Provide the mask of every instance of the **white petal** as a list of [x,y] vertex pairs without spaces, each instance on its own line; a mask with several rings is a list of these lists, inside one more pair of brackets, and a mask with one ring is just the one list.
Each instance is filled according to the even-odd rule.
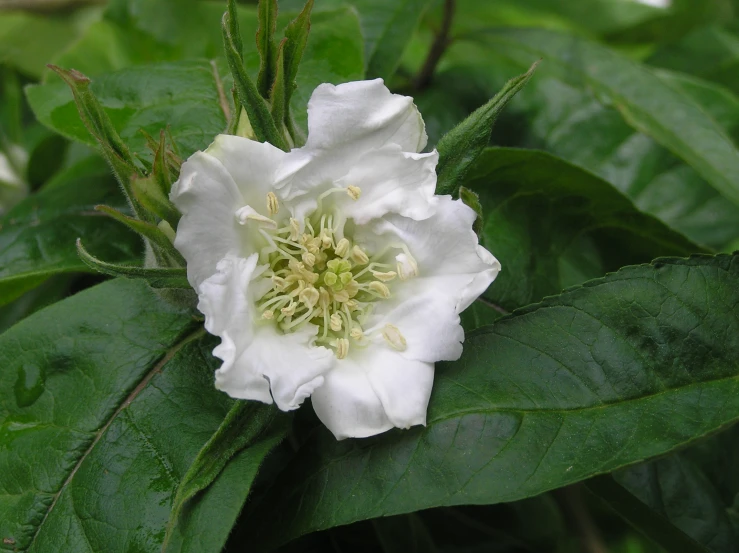
[[419,152],[426,146],[427,138],[422,117],[410,97],[393,94],[387,89],[382,79],[352,82],[337,85],[321,84],[315,89],[308,104],[308,125],[309,131],[306,148],[311,150],[346,149],[363,152],[382,147],[387,144],[396,144],[408,152]]
[[175,243],[176,248],[183,254],[187,262],[188,279],[196,291],[203,281],[215,273],[218,262],[229,255],[237,255],[241,247],[239,224],[234,216],[235,211],[244,204],[244,199],[230,175],[218,160],[204,152],[196,152],[182,166],[179,180],[173,185],[170,198],[183,215],[178,225]]
[[434,211],[435,200],[436,176],[435,168],[438,161],[438,154],[435,150],[430,154],[403,153],[397,145],[391,145],[378,150],[371,151],[358,160],[344,178],[337,182],[337,185],[346,188],[353,185],[361,190],[359,198],[355,201],[347,194],[342,194],[337,201],[339,210],[345,216],[352,219],[358,224],[364,224],[374,218],[378,218],[388,213],[394,213],[417,220],[429,217]]
[[218,263],[217,272],[203,282],[200,288],[198,309],[206,316],[205,327],[208,332],[221,338],[223,342],[213,350],[213,355],[221,359],[224,363],[216,372],[216,387],[225,391],[233,397],[272,403],[268,382],[254,366],[246,353],[249,346],[254,340],[255,330],[251,315],[251,308],[246,292],[256,267],[257,255],[253,254],[248,259],[228,257]]
[[218,135],[205,152],[218,159],[229,173],[247,203],[266,216],[266,194],[280,188],[283,182],[304,166],[311,159],[296,151],[287,153],[267,143],[262,143],[242,137],[229,135]]
[[325,375],[324,383],[313,392],[312,403],[318,417],[339,440],[351,437],[367,437],[381,433],[393,427],[385,412],[383,405],[375,391],[364,369],[351,358],[346,358],[336,363],[333,369]]
[[424,288],[420,280],[415,283],[411,281],[403,284],[412,289],[396,301],[378,302],[374,314],[369,320],[365,332],[377,331],[372,348],[389,346],[381,334],[384,325],[390,324],[398,328],[406,342],[406,348],[399,353],[406,359],[430,363],[445,360],[456,360],[461,356],[464,334],[456,308],[456,292],[453,288],[439,289],[435,287]]
[[434,376],[434,364],[410,360],[393,351],[380,347],[367,349],[365,358],[358,359],[358,363],[365,367],[369,381],[382,404],[387,417],[394,426],[406,429],[419,424],[425,425],[427,408],[432,389]]
[[399,241],[406,244],[418,265],[419,276],[406,282],[411,282],[417,278],[424,281],[421,285],[427,290],[436,289],[440,295],[456,297],[455,310],[458,315],[484,292],[500,271],[500,264],[489,252],[479,245],[477,236],[471,228],[476,216],[475,212],[460,200],[452,200],[450,196],[439,196],[433,216],[419,221],[390,214],[357,229],[356,239],[376,250],[389,241]]
[[304,325],[300,330],[285,334],[280,334],[272,324],[260,328],[256,334],[253,342],[246,352],[249,357],[249,363],[269,381],[273,399],[280,409],[286,411],[297,409],[314,390],[324,382],[324,373],[330,370],[336,360],[334,354],[326,347],[317,347],[312,344],[318,330],[315,325]]
[[322,374],[330,369],[336,358],[328,349],[311,345],[318,328],[309,324],[297,332],[281,335],[271,323],[254,322],[257,315],[250,300],[251,289],[260,283],[254,281],[261,269],[256,267],[257,253],[247,259],[228,257],[219,263],[217,273],[201,284],[199,308],[206,317],[205,327],[209,332],[222,338],[222,343],[214,349],[214,355],[223,360],[223,364],[216,372],[216,387],[236,398],[257,400],[272,404],[272,398],[281,410],[296,409],[312,391],[323,382]]

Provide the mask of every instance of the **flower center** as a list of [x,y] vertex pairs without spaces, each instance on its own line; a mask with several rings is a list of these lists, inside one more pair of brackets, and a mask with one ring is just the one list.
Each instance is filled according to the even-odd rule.
[[[293,332],[309,322],[319,327],[316,342],[331,348],[339,359],[345,358],[351,347],[367,347],[374,332],[366,334],[363,329],[377,302],[391,297],[391,288],[396,277],[404,280],[417,274],[417,264],[404,244],[392,244],[374,255],[370,255],[348,237],[338,237],[339,224],[333,211],[323,211],[319,197],[318,208],[301,223],[292,217],[283,228],[271,217],[279,211],[278,199],[270,192],[267,198],[268,218],[260,215],[250,208],[239,215],[259,223],[259,231],[268,244],[260,253],[260,263],[268,266],[263,276],[270,281],[271,289],[255,303],[263,319],[273,321],[283,332]],[[399,350],[405,350],[405,339],[396,327],[388,324],[378,331],[391,346]],[[357,187],[331,189],[323,195],[343,190],[355,201],[362,191]],[[380,261],[393,249],[400,250],[395,265]]]

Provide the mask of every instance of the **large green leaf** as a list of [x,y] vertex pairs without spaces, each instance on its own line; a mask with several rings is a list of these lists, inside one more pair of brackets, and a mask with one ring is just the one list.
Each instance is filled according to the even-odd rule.
[[739,354],[739,255],[658,260],[654,264],[629,267],[524,309],[468,336],[460,361],[439,364],[425,428],[391,432],[375,439],[335,441],[328,431],[320,430],[304,445],[264,500],[255,506],[249,528],[267,543],[281,542],[304,533],[369,518],[446,505],[499,503],[531,496],[664,453],[739,419],[739,368],[734,360]]
[[737,76],[739,67],[739,36],[731,30],[722,28],[716,25],[697,29],[684,37],[678,42],[673,42],[660,48],[649,58],[648,62],[656,66],[683,72],[709,80],[726,86],[735,92],[739,92],[739,80]]
[[[183,157],[208,146],[214,137],[227,127],[218,84],[220,80],[225,96],[232,84],[224,58],[216,63],[195,60],[132,66],[94,78],[92,88],[124,141],[138,155],[151,159],[141,128],[153,136],[168,125]],[[363,78],[363,68],[361,35],[356,14],[346,7],[331,11],[320,11],[312,16],[311,31],[297,78],[298,89],[292,94],[291,107],[296,121],[305,129],[307,118],[307,102],[315,87],[322,82],[339,83]],[[36,116],[42,123],[72,139],[94,145],[94,140],[81,123],[71,94],[63,83],[52,81],[47,84],[28,87],[27,96]],[[255,78],[259,62],[251,36],[246,44],[245,61],[250,75]],[[141,64],[142,60],[133,55],[120,63],[120,67],[135,63]],[[255,20],[240,16],[240,23],[246,21],[246,29],[255,29]],[[136,36],[133,30],[123,30],[123,38]],[[293,14],[285,14],[279,19],[286,24]],[[62,61],[70,62],[71,52]],[[233,109],[232,101],[226,98],[226,102]],[[242,35],[248,36],[249,32],[242,29]],[[94,66],[99,69],[105,63]]]
[[140,238],[112,220],[95,211],[94,206],[103,203],[123,209],[125,203],[114,181],[108,176],[93,173],[44,190],[27,198],[0,219],[0,305],[7,303],[52,275],[73,272],[91,272],[78,256],[75,245],[76,238],[81,238],[94,255],[111,262],[136,262],[140,260],[141,244]]
[[[701,546],[703,551],[719,553],[737,553],[739,549],[739,537],[732,525],[720,496],[718,492],[696,464],[683,454],[677,454],[650,463],[619,471],[614,475],[615,481],[651,510],[651,517],[645,517],[632,521],[637,527],[643,529],[649,536],[653,527],[650,518],[657,517],[669,522],[671,532],[675,534],[683,533]],[[597,485],[593,488],[597,493],[600,489]],[[602,494],[605,500],[609,498],[608,494]]]
[[[207,147],[215,135],[224,130],[227,121],[219,102],[216,74],[223,78],[227,71],[225,66],[215,67],[205,60],[172,63],[163,63],[150,66],[136,66],[94,79],[91,87],[123,140],[133,151],[148,158],[152,157],[141,129],[153,136],[158,136],[161,129],[170,126],[173,137],[182,155],[187,156],[197,150]],[[36,116],[41,122],[67,137],[95,146],[94,139],[83,125],[67,85],[61,81],[27,87],[27,97]]]
[[382,77],[386,79],[392,76],[399,62],[405,48],[409,42],[427,5],[430,0],[350,0],[349,3],[357,9],[365,46],[365,61],[368,78]]
[[[142,283],[116,279],[85,291],[27,318],[0,337],[0,382],[5,393],[0,404],[0,530],[4,550],[37,552],[102,551],[110,552],[157,551],[161,545],[174,491],[196,455],[217,428],[234,402],[212,386],[213,359],[209,353],[214,341],[203,336],[190,315],[171,308]],[[243,451],[226,468],[221,478],[185,511],[172,542],[172,551],[219,552],[262,460],[280,438],[278,430]]]
[[[699,243],[721,250],[739,235],[739,208],[726,200],[696,172],[646,135],[633,130],[613,107],[605,106],[589,91],[576,88],[554,79],[543,79],[535,82],[523,93],[527,95],[524,110],[529,116],[528,134],[522,141],[530,147],[542,148],[594,172],[614,185],[632,199],[639,209],[655,216]],[[692,96],[701,106],[724,124],[727,132],[736,133],[739,117],[737,99],[726,91],[703,82],[661,72],[659,76],[665,82]]]
[[701,442],[686,450],[655,461],[617,471],[612,477],[600,477],[587,482],[587,486],[625,519],[670,551],[697,551],[701,553],[736,553],[739,549],[739,517],[735,511],[739,489],[739,476],[734,469],[739,458],[739,425]]
[[479,194],[485,216],[481,241],[501,262],[503,270],[484,296],[509,311],[539,300],[545,296],[558,293],[565,288],[605,274],[627,264],[642,263],[663,255],[686,255],[701,251],[699,247],[654,218],[637,210],[629,200],[609,184],[593,174],[544,152],[505,148],[489,148],[481,155],[468,177],[468,186]]
[[481,33],[480,40],[489,48],[523,66],[543,57],[542,69],[548,68],[561,78],[578,86],[590,88],[604,102],[612,103],[631,126],[651,137],[688,163],[727,199],[739,205],[739,152],[720,126],[697,105],[681,92],[663,82],[650,70],[598,44],[569,35],[539,29],[499,29]]

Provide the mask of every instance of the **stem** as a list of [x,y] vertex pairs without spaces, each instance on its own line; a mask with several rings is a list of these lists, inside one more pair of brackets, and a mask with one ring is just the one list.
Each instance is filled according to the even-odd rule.
[[443,18],[441,27],[435,38],[424,63],[421,69],[413,81],[413,88],[417,91],[422,90],[430,84],[437,66],[446,49],[450,43],[449,35],[451,30],[456,4],[456,0],[445,0]]

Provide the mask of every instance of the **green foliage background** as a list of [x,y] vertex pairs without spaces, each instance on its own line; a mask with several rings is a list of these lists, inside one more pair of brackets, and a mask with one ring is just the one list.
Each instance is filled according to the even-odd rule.
[[[480,240],[504,265],[500,277],[462,317],[468,335],[460,361],[439,364],[426,427],[338,443],[306,407],[292,416],[233,401],[212,387],[214,339],[203,332],[199,313],[175,308],[140,280],[104,279],[79,258],[74,242],[79,237],[92,255],[112,263],[141,264],[144,246],[137,235],[94,208],[103,203],[128,213],[126,201],[79,115],[68,86],[46,67],[47,62],[83,72],[123,142],[143,168],[156,162],[142,129],[152,137],[168,126],[175,152],[184,159],[224,131],[234,107],[220,24],[226,3],[194,0],[111,0],[105,5],[77,5],[48,12],[0,10],[0,150],[9,156],[25,184],[25,199],[0,181],[0,547],[0,551],[58,552],[379,551],[386,552],[739,553],[739,278],[739,177],[739,2],[732,0],[675,0],[665,9],[626,0],[315,0],[309,38],[290,103],[297,127],[305,131],[307,99],[317,84],[380,77],[396,92],[413,95],[426,123],[430,146],[440,148],[440,192],[476,193],[482,210]],[[260,64],[256,45],[257,5],[246,1],[238,6],[246,72],[256,82]],[[302,0],[279,1],[278,34],[303,8]],[[528,82],[521,76],[541,59]]]

